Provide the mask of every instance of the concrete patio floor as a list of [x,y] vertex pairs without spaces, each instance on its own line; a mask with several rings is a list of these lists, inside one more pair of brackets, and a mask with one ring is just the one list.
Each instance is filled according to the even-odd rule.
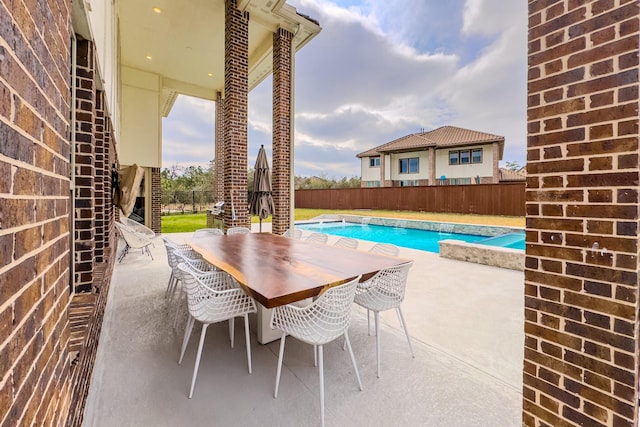
[[[395,312],[388,312],[381,315],[382,377],[376,379],[375,358],[375,337],[367,335],[366,311],[356,307],[349,332],[364,389],[359,391],[348,353],[342,350],[342,339],[325,346],[325,392],[326,422],[328,426],[521,426],[523,326],[523,273],[515,271],[440,258],[437,254],[401,248],[400,256],[415,260],[408,282],[407,294],[403,309],[415,351],[413,360]],[[255,314],[250,319],[253,374],[247,374],[243,321],[236,319],[235,348],[230,349],[226,322],[212,325],[208,329],[193,399],[187,398],[200,328],[195,326],[182,366],[177,364],[185,319],[181,318],[177,331],[172,329],[174,306],[165,301],[164,294],[170,273],[163,243],[158,238],[152,252],[155,261],[137,251],[132,252],[115,268],[85,413],[84,426],[312,426],[320,424],[318,371],[313,367],[313,348],[290,337],[286,343],[283,371],[278,399],[272,398],[280,340],[261,346],[255,339]],[[190,237],[189,233],[167,235],[178,242]],[[373,243],[361,241],[359,249],[367,250]],[[338,239],[330,235],[329,245]]]

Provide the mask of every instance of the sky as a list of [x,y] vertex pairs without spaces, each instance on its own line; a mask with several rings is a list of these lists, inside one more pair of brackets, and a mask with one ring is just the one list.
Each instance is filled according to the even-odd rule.
[[[505,144],[502,166],[508,161],[526,165],[526,105],[527,3],[521,1],[483,0],[288,0],[298,11],[320,22],[322,31],[296,54],[295,67],[295,123],[294,172],[296,176],[320,176],[336,178],[360,176],[360,163],[357,154],[409,134],[451,125],[504,136]],[[163,167],[180,166],[207,166],[214,156],[214,102],[179,96],[169,116],[163,120]],[[253,167],[260,145],[264,145],[271,164],[272,81],[269,77],[249,94],[248,167]]]

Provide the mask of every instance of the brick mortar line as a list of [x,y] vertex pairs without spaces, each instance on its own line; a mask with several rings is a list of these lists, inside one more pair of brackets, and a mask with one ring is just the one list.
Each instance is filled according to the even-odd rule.
[[[7,228],[5,229],[0,228],[0,237],[33,228],[42,226],[53,223],[60,220],[68,220],[67,215],[62,215],[57,217],[50,219],[46,221],[40,221],[25,225]],[[5,195],[0,193],[0,197],[4,199],[10,199],[9,197],[5,197]],[[2,274],[5,266],[0,268],[0,274]],[[30,200],[42,200],[41,198],[39,199],[27,199]],[[68,235],[69,231],[64,234]],[[18,200],[23,200],[19,198]]]
[[[31,313],[41,305],[44,298],[42,296],[34,306],[35,309],[30,311],[24,318],[22,322],[14,327],[14,331],[4,342],[0,344],[0,348],[4,348],[10,343],[12,338],[16,335],[16,331],[25,323]],[[53,304],[50,310],[46,313],[38,330],[44,332],[44,325],[49,318],[54,314],[61,303],[60,300],[64,297],[61,293],[55,301],[58,304]],[[13,365],[9,366],[7,369],[7,374],[15,367],[16,363],[26,352],[32,342],[37,338],[38,334],[37,333],[32,335],[31,339],[27,341],[21,352],[17,355]],[[45,342],[49,341],[53,333],[57,330],[57,326],[60,321],[67,318],[61,311],[61,315],[48,336],[43,337]],[[46,346],[42,346],[41,350],[34,359],[34,363],[46,348]],[[6,379],[4,381],[0,381],[0,389],[4,386],[10,375],[6,375]],[[68,302],[65,310],[68,309],[69,304]],[[18,388],[16,395],[20,390]]]
[[[33,57],[37,59],[38,68],[44,71],[48,79],[47,84],[51,84],[59,98],[63,100],[67,99],[59,90],[58,86],[55,83],[56,81],[42,62],[39,54],[35,52],[29,40],[22,31],[22,26],[11,15],[11,21],[15,28],[19,29],[23,40],[26,42]],[[13,49],[8,45],[4,39],[0,38],[0,46],[4,47],[6,52],[9,54],[25,73],[38,90],[54,109],[59,116],[64,120],[64,116],[59,114],[58,109],[52,104],[50,99],[34,79],[32,73],[27,69],[19,58],[15,54]],[[43,45],[51,52],[52,45],[51,47],[43,38],[41,38]],[[61,74],[60,77],[63,81],[67,81],[64,74]],[[56,71],[60,71],[58,68],[54,58],[53,57]],[[32,23],[34,23],[34,28],[39,28],[31,18]],[[71,49],[65,53],[71,54]],[[56,24],[56,28],[60,31],[60,30]],[[68,97],[69,101],[72,97]],[[28,13],[28,8],[25,7]],[[69,60],[69,65],[72,63]],[[48,123],[46,120],[44,123]]]
[[[6,163],[28,170],[34,171],[46,176],[60,178],[66,178],[70,183],[70,180],[67,174],[56,174],[45,169],[36,167],[28,163],[18,160],[12,158],[2,154],[0,154],[0,159]],[[33,142],[46,148],[47,146],[41,142],[35,140],[29,135],[22,135],[25,136]],[[66,164],[70,163],[68,159],[58,156],[59,159],[64,161]],[[0,122],[6,123],[2,118],[0,115]],[[16,124],[7,124],[13,128],[14,128]],[[22,131],[19,127],[15,130]]]
[[[37,396],[34,392],[31,397],[24,406],[23,411],[20,415],[19,421],[21,421],[25,414],[26,410],[27,410],[32,399],[37,398]],[[46,346],[43,346],[41,351],[34,357],[31,367],[35,365],[46,348]],[[64,313],[63,315],[62,313],[58,320],[52,329],[52,333],[59,328],[59,323],[65,319]],[[60,359],[67,359],[63,355],[65,354],[65,350],[62,346],[61,341],[58,341],[58,345],[61,347],[62,351],[56,365],[62,360]],[[49,384],[57,377],[53,374],[49,376],[46,389],[44,390],[48,389]],[[51,359],[56,355],[56,351],[52,351],[50,356],[47,360],[46,366]],[[44,402],[41,400],[36,411],[36,415]],[[51,334],[45,338],[45,342],[48,342],[51,336]],[[20,392],[22,388],[16,389],[16,395]],[[34,334],[33,339],[38,335]],[[36,387],[40,383],[36,382]],[[30,345],[28,343],[25,349]],[[2,385],[0,383],[0,388]],[[20,357],[16,358],[19,359]]]
[[[9,271],[15,266],[21,264],[24,260],[42,252],[55,244],[62,239],[67,237],[69,233],[64,234],[66,235],[61,235],[60,238],[50,241],[45,245],[41,246],[38,251],[29,256],[26,255],[6,266],[0,268],[0,275],[4,274]],[[52,262],[48,265],[49,269],[43,272],[40,272],[34,279],[21,288],[25,289],[33,283],[39,280],[41,281],[45,274],[57,263],[64,259],[65,253],[63,254],[52,260]],[[15,294],[2,304],[0,306],[0,313],[6,309],[18,299],[16,298],[24,293],[20,292]],[[7,341],[0,343],[0,348],[4,346]],[[59,277],[64,275],[65,269]],[[71,253],[70,249],[66,253]]]

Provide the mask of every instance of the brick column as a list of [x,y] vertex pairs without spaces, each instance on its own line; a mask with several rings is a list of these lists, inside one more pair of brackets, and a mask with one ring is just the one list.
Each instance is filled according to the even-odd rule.
[[500,146],[498,142],[493,142],[492,147],[493,156],[492,179],[491,183],[498,184],[500,175],[499,168]]
[[74,284],[76,292],[91,291],[93,280],[93,267],[95,244],[95,160],[95,151],[94,120],[96,114],[95,101],[96,94],[94,76],[95,70],[93,42],[80,39],[77,44],[77,57],[76,122],[75,137],[76,141],[75,154],[75,186],[74,197],[75,219],[75,234],[74,238],[75,248],[74,256],[75,268],[75,276]]
[[218,91],[215,104],[215,172],[215,195],[216,201],[224,200],[224,111],[222,93]]
[[248,209],[247,142],[248,96],[248,34],[249,14],[237,9],[236,0],[225,0],[225,83],[224,118],[224,197],[225,204],[224,215],[225,228],[237,226],[250,227],[250,218]]
[[638,278],[638,212],[639,208],[638,81],[639,15],[638,1],[558,1],[546,2],[529,0],[528,140],[527,161],[527,239],[525,281],[525,327],[523,409],[523,425],[528,426],[636,426],[638,422],[639,303]]
[[151,176],[151,223],[150,227],[154,232],[159,233],[161,232],[161,218],[162,200],[161,177],[161,168],[150,168]]
[[95,196],[95,261],[99,263],[104,262],[105,228],[105,201],[106,197],[105,190],[105,132],[105,106],[104,93],[101,91],[96,91],[96,100],[94,121],[95,155],[95,184],[94,188]]
[[436,151],[435,147],[428,147],[429,167],[429,180],[427,185],[433,186],[437,185],[436,164]]
[[70,157],[70,85],[72,24],[68,2],[43,2],[26,7],[24,2],[0,1],[0,150],[0,426],[36,425],[64,425],[69,406],[70,392],[68,347],[69,337],[68,309],[70,298],[70,245],[73,240],[69,233],[70,201],[69,161]]
[[291,96],[293,75],[292,70],[292,44],[293,34],[286,30],[280,29],[274,34],[273,41],[273,170],[272,176],[273,189],[274,213],[272,219],[272,233],[283,234],[291,225],[291,206],[292,201],[291,182],[293,172],[292,155],[293,140],[292,133],[292,111]]

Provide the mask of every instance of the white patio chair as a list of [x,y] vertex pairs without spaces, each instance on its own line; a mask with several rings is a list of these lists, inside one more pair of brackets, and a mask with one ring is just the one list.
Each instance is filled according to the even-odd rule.
[[251,230],[249,228],[245,227],[232,227],[228,229],[227,230],[226,234],[228,235],[237,234],[246,234],[251,233]]
[[404,299],[408,273],[413,264],[413,260],[397,266],[388,268],[381,270],[370,279],[358,284],[354,300],[355,303],[369,310],[374,312],[376,344],[377,377],[380,378],[380,350],[379,313],[394,308],[396,309],[401,325],[403,328],[408,342],[412,357],[415,357],[407,327],[401,309],[401,304]]
[[130,228],[135,232],[140,234],[150,239],[156,238],[156,233],[152,230],[141,223],[130,218],[124,216],[124,214],[120,211],[119,219],[121,223]]
[[179,263],[178,268],[181,272],[181,276],[187,295],[189,316],[183,340],[179,362],[181,364],[195,321],[201,322],[202,327],[190,389],[189,398],[192,397],[194,389],[207,327],[211,324],[227,320],[232,321],[236,317],[243,317],[244,321],[248,371],[252,372],[248,314],[256,312],[256,306],[254,300],[244,293],[242,289],[234,286],[230,276],[226,272],[215,271],[200,275],[192,269],[185,263]]
[[174,293],[178,280],[179,276],[177,273],[177,259],[174,253],[175,250],[179,250],[186,254],[190,257],[195,259],[200,257],[189,245],[176,243],[168,238],[163,236],[162,239],[165,245],[165,248],[167,252],[167,260],[168,264],[171,269],[171,273],[165,294],[165,298]]
[[220,236],[224,235],[224,231],[220,229],[216,228],[201,228],[203,229],[198,229],[194,231],[193,237],[215,236]]
[[286,335],[290,335],[299,340],[314,346],[314,356],[317,345],[317,359],[319,359],[319,373],[321,416],[322,425],[324,426],[324,377],[323,346],[341,336],[345,337],[345,344],[348,348],[360,390],[362,390],[362,385],[347,331],[350,324],[352,313],[352,304],[356,287],[361,276],[347,283],[330,288],[309,304],[303,307],[292,304],[277,307],[273,310],[271,320],[271,328],[277,328],[283,331],[281,339],[274,396],[277,397],[282,366]]
[[334,243],[334,246],[339,247],[351,249],[357,249],[359,243],[358,240],[352,238],[342,237]]
[[302,231],[299,229],[296,228],[292,229],[287,229],[283,234],[284,237],[299,239],[302,237]]
[[328,239],[328,235],[323,233],[314,232],[309,235],[306,239],[307,242],[313,243],[317,243],[326,244]]
[[383,243],[377,243],[368,251],[370,252],[384,255],[393,256],[398,256],[399,252],[399,248],[393,244]]
[[153,261],[153,256],[148,248],[154,244],[150,239],[136,232],[122,223],[114,222],[114,223],[125,243],[125,245],[118,257],[118,263],[120,263],[128,253],[130,249],[141,249],[142,253],[146,253]]

